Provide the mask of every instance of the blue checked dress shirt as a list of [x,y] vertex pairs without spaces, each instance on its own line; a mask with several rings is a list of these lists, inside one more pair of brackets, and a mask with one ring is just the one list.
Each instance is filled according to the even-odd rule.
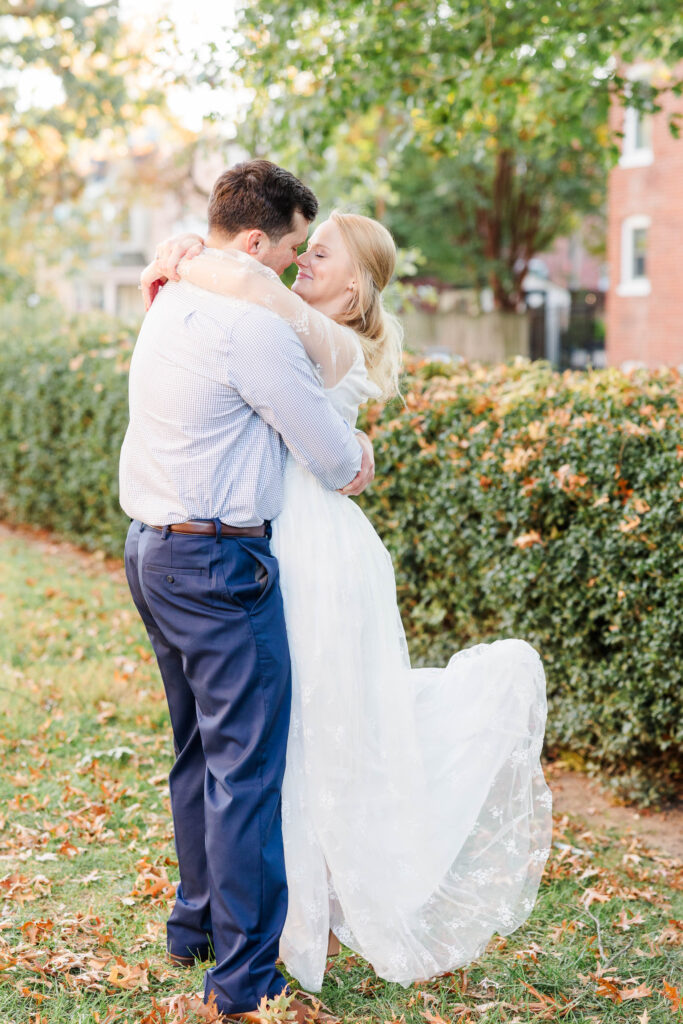
[[130,418],[120,457],[120,504],[128,516],[151,525],[173,524],[192,519],[219,519],[232,526],[257,525],[278,516],[282,505],[283,478],[287,449],[330,490],[341,489],[353,479],[361,465],[362,453],[351,426],[333,409],[295,332],[281,319],[263,308],[201,290],[186,282],[167,283],[159,293],[143,323],[131,360],[129,388]]

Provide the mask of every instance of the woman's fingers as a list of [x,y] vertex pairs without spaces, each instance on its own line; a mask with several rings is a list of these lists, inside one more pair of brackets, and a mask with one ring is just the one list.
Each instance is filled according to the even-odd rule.
[[157,247],[156,261],[167,279],[179,282],[178,265],[183,258],[192,258],[200,253],[203,248],[203,239],[195,234],[185,234],[166,240]]
[[154,262],[148,265],[142,273],[140,279],[140,285],[145,311],[149,310],[160,288],[164,284],[167,279],[160,268],[159,263],[156,259]]
[[367,435],[361,432],[356,432],[356,439],[360,445],[362,452],[362,460],[361,467],[356,476],[348,485],[340,490],[341,494],[349,496],[359,496],[372,480],[375,473],[374,452],[372,444]]
[[186,234],[165,240],[157,246],[155,260],[143,272],[140,279],[140,286],[142,293],[145,310],[149,311],[159,289],[168,280],[179,281],[178,265],[182,259],[191,259],[203,252],[203,238],[195,234]]
[[185,259],[189,259],[193,258],[198,255],[202,252],[204,247],[202,242],[198,242],[190,248],[187,252],[184,257]]

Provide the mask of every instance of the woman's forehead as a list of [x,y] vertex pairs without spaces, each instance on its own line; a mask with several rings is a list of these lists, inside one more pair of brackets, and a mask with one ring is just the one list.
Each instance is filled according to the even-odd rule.
[[336,224],[331,220],[326,220],[317,226],[309,240],[309,245],[321,244],[322,245],[333,245],[341,241],[341,234]]

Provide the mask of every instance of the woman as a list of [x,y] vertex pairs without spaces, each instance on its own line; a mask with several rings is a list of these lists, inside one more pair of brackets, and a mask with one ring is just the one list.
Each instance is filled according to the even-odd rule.
[[[411,669],[397,605],[391,558],[361,509],[344,495],[327,491],[290,457],[286,468],[284,511],[273,524],[272,550],[278,559],[293,671],[292,715],[282,800],[289,911],[279,951],[289,971],[309,990],[318,991],[322,985],[330,929],[340,940],[369,960],[380,977],[406,984],[456,969],[480,955],[493,933],[509,934],[530,914],[549,849],[551,800],[539,763],[546,712],[544,671],[537,653],[523,640],[507,640],[478,645],[455,654],[445,669]],[[267,306],[290,322],[317,366],[331,402],[353,424],[362,401],[396,394],[400,359],[400,332],[397,321],[384,311],[380,295],[395,270],[395,246],[387,230],[370,218],[335,213],[313,233],[291,293],[268,268],[236,250],[208,250],[179,264],[179,274],[193,284]],[[143,277],[148,285],[164,276],[165,268],[153,263]]]

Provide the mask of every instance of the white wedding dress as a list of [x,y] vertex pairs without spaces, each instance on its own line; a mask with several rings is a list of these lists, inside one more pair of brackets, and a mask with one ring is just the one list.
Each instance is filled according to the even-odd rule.
[[[366,516],[350,498],[326,490],[313,475],[288,457],[283,511],[273,524],[272,550],[278,559],[293,671],[292,713],[282,805],[289,909],[280,949],[286,967],[307,990],[318,991],[322,985],[330,926],[341,941],[369,960],[380,977],[406,984],[457,968],[479,956],[494,932],[508,934],[529,917],[550,846],[551,800],[539,763],[546,713],[544,670],[536,651],[522,640],[504,640],[455,653],[446,669],[411,669],[399,613],[391,558]],[[339,412],[354,424],[360,403],[372,394],[360,349],[355,364],[328,395]]]
[[[286,967],[307,991],[320,991],[324,973],[329,930],[370,962],[380,977],[405,984],[454,970],[478,957],[494,933],[509,934],[524,922],[532,910],[551,841],[551,796],[539,765],[546,715],[545,675],[539,656],[527,642],[515,639],[480,644],[454,654],[446,668],[412,669],[397,604],[392,559],[369,521],[352,499],[327,490],[289,455],[286,468],[283,511],[273,524],[272,550],[278,559],[293,671],[292,713],[281,805],[290,906],[279,950]],[[284,315],[304,339],[319,327],[324,345],[312,354],[322,375],[337,382],[325,390],[337,410],[353,425],[360,405],[377,391],[368,378],[358,338],[349,330],[335,325],[335,342],[323,336],[331,322],[302,303],[249,257],[233,257],[253,272],[255,292],[246,296]],[[198,261],[192,261],[195,283],[244,296],[249,280],[206,280]],[[326,368],[315,355],[332,353]]]

